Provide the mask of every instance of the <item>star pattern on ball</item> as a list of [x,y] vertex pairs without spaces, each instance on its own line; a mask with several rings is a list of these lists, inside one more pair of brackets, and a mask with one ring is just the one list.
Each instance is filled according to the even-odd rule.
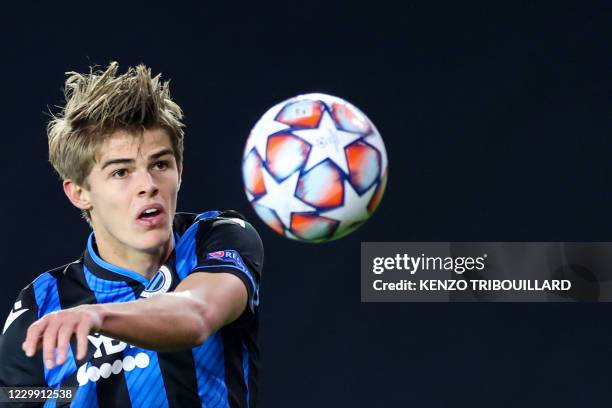
[[312,146],[304,171],[308,171],[312,167],[328,158],[342,169],[348,175],[349,169],[344,148],[362,137],[364,135],[344,131],[337,129],[333,120],[326,110],[323,114],[318,128],[313,129],[295,130],[292,133],[303,139]]
[[339,231],[349,227],[356,222],[367,220],[370,215],[367,207],[376,189],[376,184],[372,186],[360,196],[350,183],[346,180],[344,181],[345,201],[351,203],[350,205],[343,205],[338,208],[322,212],[320,215],[340,221],[338,228]]
[[286,237],[297,241],[300,241],[301,239],[292,233],[288,230],[285,230],[284,233]]
[[266,189],[266,194],[264,195],[255,202],[259,205],[266,207],[273,210],[286,228],[290,228],[291,222],[291,215],[295,212],[310,212],[316,209],[295,196],[296,187],[300,176],[299,170],[284,180],[279,183],[270,175],[266,169],[263,169],[264,182]]
[[268,136],[290,128],[287,125],[274,120],[280,108],[278,109],[273,109],[265,114],[256,125],[248,139],[245,148],[245,154],[248,154],[254,147],[262,159],[266,161],[266,153]]
[[382,138],[376,130],[363,139],[363,141],[369,144],[374,147],[380,152],[381,156],[381,168],[386,169],[388,165],[388,160],[386,151],[384,143]]

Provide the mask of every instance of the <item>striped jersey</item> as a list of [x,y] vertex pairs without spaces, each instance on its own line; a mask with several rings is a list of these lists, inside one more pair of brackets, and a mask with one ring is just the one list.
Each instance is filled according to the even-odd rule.
[[[177,213],[173,225],[175,248],[168,260],[150,280],[134,272],[105,262],[98,254],[94,234],[90,235],[83,256],[76,261],[44,273],[21,291],[5,323],[0,341],[0,386],[78,387],[71,403],[47,401],[45,407],[65,406],[78,407],[254,407],[256,401],[259,354],[257,342],[259,286],[263,263],[263,245],[257,233],[236,211],[212,211],[198,215]],[[20,349],[29,325],[45,314],[83,304],[125,302],[173,291],[187,275],[197,273],[232,273],[244,283],[248,292],[248,306],[237,320],[210,335],[204,343],[194,348],[176,352],[159,352],[138,347],[95,333],[89,334],[87,358],[79,361],[75,360],[76,345],[73,338],[66,363],[49,370],[44,367],[41,350],[31,359]]]

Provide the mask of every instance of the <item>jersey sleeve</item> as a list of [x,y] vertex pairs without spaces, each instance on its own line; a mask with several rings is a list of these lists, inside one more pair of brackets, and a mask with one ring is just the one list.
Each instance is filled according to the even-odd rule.
[[21,347],[26,335],[27,330],[32,323],[37,320],[37,308],[32,287],[29,286],[23,289],[13,305],[5,322],[0,340],[0,386],[6,387],[11,386],[45,386],[44,373],[40,351],[31,358],[27,357]]
[[263,244],[256,230],[237,213],[229,212],[208,220],[202,221],[199,228],[196,247],[197,255],[197,263],[192,272],[203,272],[216,273],[221,272],[234,274],[244,283],[248,291],[249,307],[250,311],[254,313],[259,303],[259,287],[263,265]]

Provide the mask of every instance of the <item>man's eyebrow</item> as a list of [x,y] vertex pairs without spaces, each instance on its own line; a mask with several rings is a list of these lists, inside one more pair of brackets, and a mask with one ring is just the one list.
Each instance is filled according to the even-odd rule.
[[[131,164],[135,162],[135,159],[121,158],[112,159],[105,162],[102,166],[102,170],[108,166],[116,164]],[[167,148],[151,155],[149,160],[155,160],[166,155],[170,154],[174,154],[173,149]]]
[[119,158],[117,159],[112,159],[107,161],[103,164],[101,169],[103,170],[108,166],[116,164],[130,164],[134,162],[134,160],[132,159],[123,158]]
[[164,149],[159,152],[155,153],[150,156],[150,160],[155,160],[159,158],[168,154],[174,154],[173,150],[169,148],[165,148],[167,149]]

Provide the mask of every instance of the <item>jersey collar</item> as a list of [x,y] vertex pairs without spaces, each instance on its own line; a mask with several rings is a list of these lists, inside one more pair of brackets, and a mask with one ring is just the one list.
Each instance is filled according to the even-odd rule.
[[84,260],[86,265],[91,272],[97,275],[101,278],[109,280],[124,280],[134,281],[143,285],[146,287],[149,283],[149,280],[134,271],[111,264],[103,260],[98,254],[93,231],[89,236],[85,253]]

